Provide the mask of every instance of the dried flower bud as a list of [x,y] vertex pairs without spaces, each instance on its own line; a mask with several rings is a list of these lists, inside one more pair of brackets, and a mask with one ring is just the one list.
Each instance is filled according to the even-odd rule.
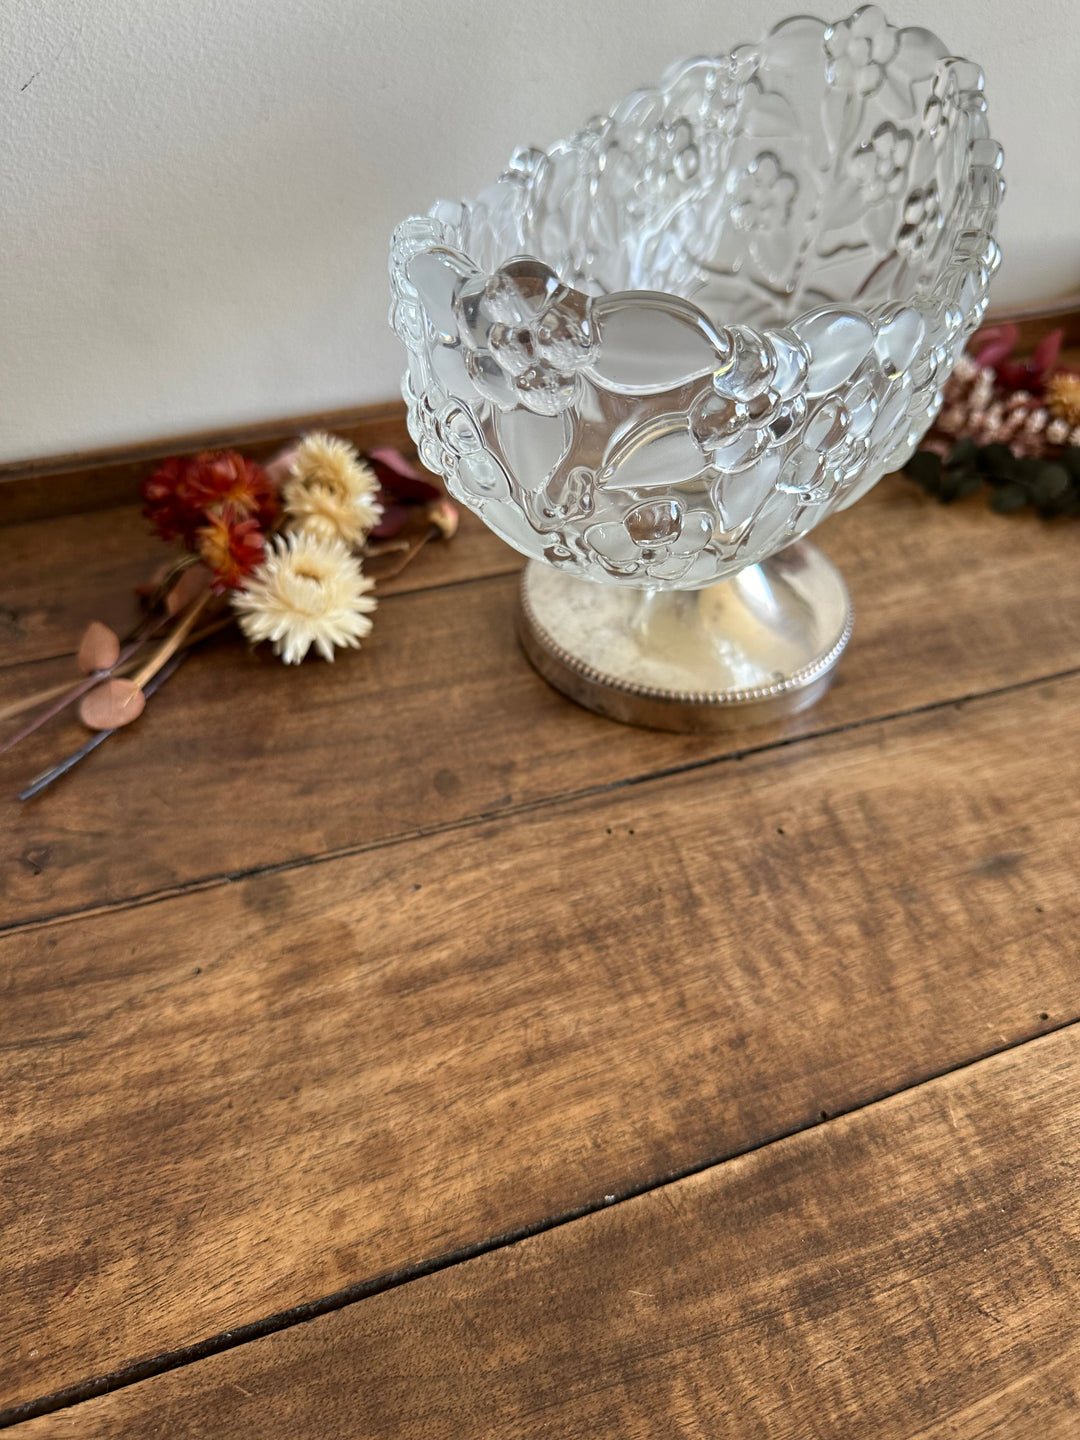
[[280,491],[290,477],[291,473],[299,452],[299,443],[294,443],[277,453],[264,466],[265,472],[270,482],[276,490]]
[[972,403],[979,408],[984,408],[990,403],[993,393],[995,376],[991,370],[981,370],[972,388]]
[[455,506],[446,497],[430,503],[427,507],[427,514],[432,524],[439,530],[441,537],[445,540],[451,540],[456,533],[459,523],[459,515]]
[[1052,413],[1072,425],[1080,425],[1080,374],[1062,370],[1050,376],[1046,384],[1046,394],[1048,406]]

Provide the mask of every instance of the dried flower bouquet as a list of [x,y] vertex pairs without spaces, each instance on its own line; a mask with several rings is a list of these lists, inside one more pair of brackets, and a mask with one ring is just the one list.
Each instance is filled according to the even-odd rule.
[[980,332],[981,344],[974,358],[961,358],[945,387],[943,405],[934,425],[904,470],[929,493],[947,503],[990,487],[990,506],[1002,514],[1032,506],[1045,518],[1080,515],[1080,373],[1058,366],[1063,333],[1059,329],[1044,338],[1025,362],[1012,358],[1020,334],[1016,325],[1005,325]]
[[[348,441],[314,433],[264,467],[232,450],[167,459],[141,486],[145,516],[159,536],[181,550],[142,591],[144,617],[125,641],[97,620],[90,622],[75,658],[82,678],[24,698],[0,711],[2,721],[36,708],[32,719],[0,745],[1,754],[72,704],[93,735],[82,747],[27,785],[22,800],[40,792],[118,729],[137,718],[150,695],[170,676],[193,644],[235,621],[252,644],[266,641],[286,664],[298,664],[312,651],[331,662],[338,648],[357,647],[372,631],[376,581],[398,573],[432,537],[452,538],[459,520],[454,506],[395,450],[375,450],[364,461]],[[365,563],[377,565],[377,577],[365,573]]]

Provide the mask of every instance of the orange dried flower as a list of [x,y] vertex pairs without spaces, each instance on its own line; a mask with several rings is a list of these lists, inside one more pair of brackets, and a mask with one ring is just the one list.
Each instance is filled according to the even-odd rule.
[[1045,384],[1045,398],[1051,414],[1064,420],[1073,426],[1080,425],[1080,373],[1063,370],[1052,374]]
[[265,540],[257,518],[243,516],[235,506],[228,504],[207,515],[196,536],[197,549],[203,561],[214,574],[213,590],[217,593],[238,588],[263,560],[265,553]]
[[216,505],[230,505],[244,517],[255,517],[264,523],[274,518],[278,508],[277,496],[268,476],[261,466],[234,451],[201,452],[193,458],[188,483],[193,494],[207,510]]

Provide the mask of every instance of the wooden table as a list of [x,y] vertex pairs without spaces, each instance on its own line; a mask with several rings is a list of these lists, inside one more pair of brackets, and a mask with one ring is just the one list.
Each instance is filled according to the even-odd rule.
[[[75,724],[56,725],[0,760],[0,1004],[1,1407],[27,1440],[71,1436],[552,1440],[1065,1437],[1080,1435],[1080,527],[990,514],[978,499],[945,509],[895,477],[818,533],[854,592],[857,630],[832,692],[802,718],[732,738],[671,736],[623,728],[573,707],[532,674],[512,638],[518,559],[474,522],[400,578],[363,653],[294,670],[223,638],[192,658],[139,720],[33,805],[10,800],[20,783],[78,742]],[[120,623],[159,549],[130,507],[8,526],[0,571],[0,702],[58,677],[88,616]]]

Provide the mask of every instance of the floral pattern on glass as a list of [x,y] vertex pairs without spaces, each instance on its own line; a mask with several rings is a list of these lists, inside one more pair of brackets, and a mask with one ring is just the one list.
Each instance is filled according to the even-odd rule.
[[391,248],[392,320],[410,355],[402,388],[420,455],[496,532],[525,553],[606,583],[685,587],[709,584],[776,551],[906,461],[940,406],[942,386],[986,308],[990,279],[1000,260],[993,228],[1003,189],[1000,148],[989,137],[981,73],[923,29],[896,29],[871,5],[832,25],[805,15],[784,22],[760,43],[674,66],[655,89],[638,91],[549,150],[518,149],[504,175],[470,202],[442,202],[400,226]]
[[825,51],[828,58],[827,76],[829,83],[864,96],[874,95],[884,83],[888,63],[896,55],[899,43],[896,30],[888,24],[883,14],[876,6],[868,5],[857,11],[850,17],[829,27],[824,38]]
[[858,184],[861,196],[867,205],[873,205],[896,193],[904,185],[913,148],[913,136],[909,130],[899,128],[891,121],[884,121],[878,126],[870,140],[861,145],[851,158],[848,169]]
[[770,231],[785,226],[790,219],[798,187],[795,177],[782,169],[778,157],[770,151],[760,153],[739,175],[735,176],[731,194],[731,215],[733,224],[741,231]]

